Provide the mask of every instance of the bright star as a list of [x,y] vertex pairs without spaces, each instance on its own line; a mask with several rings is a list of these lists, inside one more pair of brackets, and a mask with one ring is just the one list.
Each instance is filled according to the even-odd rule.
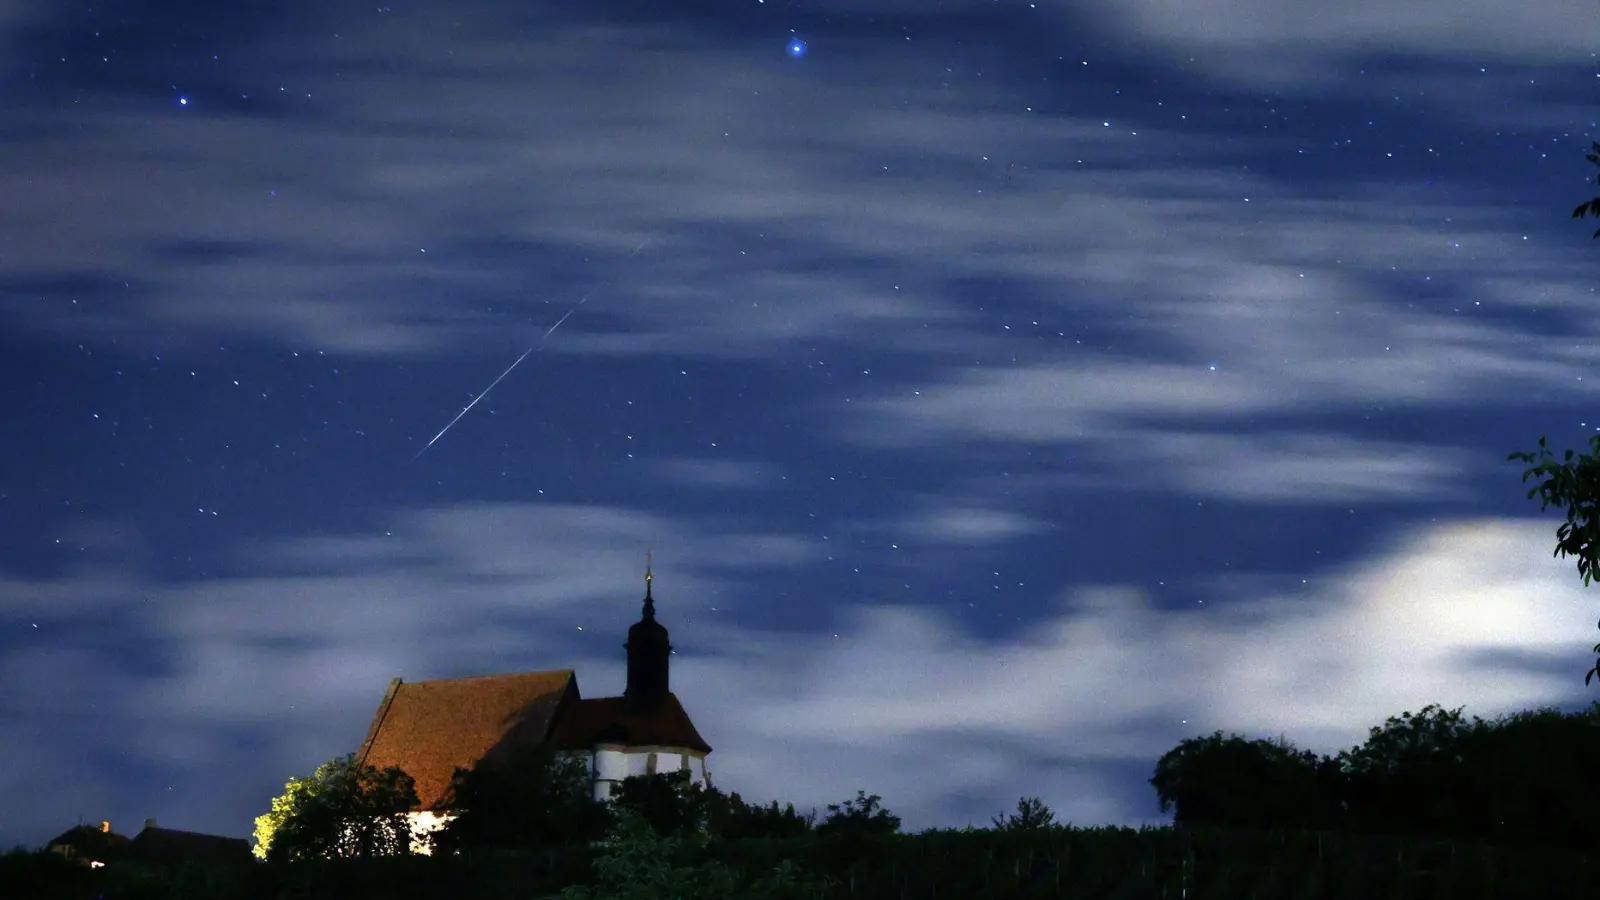
[[792,39],[787,46],[787,51],[790,56],[796,58],[803,56],[806,52],[807,46],[804,41],[796,37]]
[[188,104],[188,97],[180,97],[178,100],[179,104],[185,106]]

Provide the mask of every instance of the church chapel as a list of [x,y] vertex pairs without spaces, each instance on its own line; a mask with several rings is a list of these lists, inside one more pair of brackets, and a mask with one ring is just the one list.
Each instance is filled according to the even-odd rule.
[[628,629],[626,689],[621,697],[581,698],[574,669],[567,669],[410,682],[395,677],[387,687],[355,762],[381,769],[397,765],[414,779],[419,803],[410,814],[414,849],[427,852],[422,837],[450,820],[449,791],[453,770],[505,757],[514,747],[544,745],[588,760],[595,799],[608,800],[615,785],[628,776],[686,770],[692,781],[709,784],[706,757],[711,751],[669,685],[670,644],[668,631],[656,618],[651,571],[647,565],[642,618]]

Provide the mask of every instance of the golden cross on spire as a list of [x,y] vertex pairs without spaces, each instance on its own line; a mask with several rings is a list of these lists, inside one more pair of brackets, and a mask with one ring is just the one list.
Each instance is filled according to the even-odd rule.
[[652,550],[647,550],[646,557],[647,555],[646,580],[648,584],[653,578],[651,570],[652,562]]

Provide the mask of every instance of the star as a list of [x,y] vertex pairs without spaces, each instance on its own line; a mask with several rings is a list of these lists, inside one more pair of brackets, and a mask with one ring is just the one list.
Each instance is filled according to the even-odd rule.
[[790,40],[786,48],[789,55],[794,58],[799,58],[805,54],[807,47],[806,42],[796,36]]

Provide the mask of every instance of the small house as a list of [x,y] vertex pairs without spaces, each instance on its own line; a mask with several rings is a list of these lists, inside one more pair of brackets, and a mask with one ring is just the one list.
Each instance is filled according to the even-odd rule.
[[126,836],[112,832],[110,821],[102,820],[96,825],[79,825],[67,830],[50,841],[45,846],[46,850],[85,866],[97,868],[126,856],[131,842]]
[[194,862],[213,864],[247,863],[253,861],[249,842],[245,839],[158,827],[155,819],[146,819],[144,828],[130,841],[129,858],[153,865],[179,865]]

